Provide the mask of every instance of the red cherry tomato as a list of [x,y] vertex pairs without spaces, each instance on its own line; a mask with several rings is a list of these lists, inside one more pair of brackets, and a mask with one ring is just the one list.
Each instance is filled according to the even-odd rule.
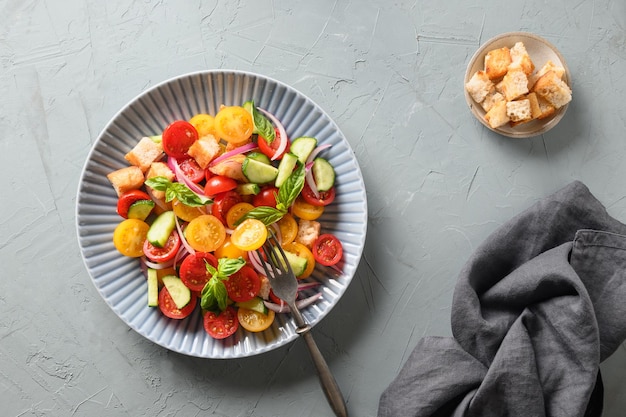
[[202,290],[211,277],[206,267],[206,263],[208,263],[214,267],[217,267],[218,263],[217,259],[213,254],[205,252],[195,252],[197,253],[186,256],[180,267],[179,276],[182,282],[192,291],[202,291]]
[[201,181],[205,179],[205,172],[193,158],[187,158],[179,162],[180,169],[188,179],[195,183],[199,183]]
[[282,307],[286,306],[286,305],[285,301],[280,298],[274,293],[272,289],[270,289],[269,296],[270,300],[276,304],[277,304]]
[[242,302],[250,300],[255,297],[259,293],[261,286],[261,281],[255,270],[248,266],[244,266],[237,272],[229,276],[228,280],[223,281],[227,289],[228,297],[235,302]]
[[281,138],[279,131],[275,128],[275,138],[270,145],[262,136],[258,136],[257,143],[261,152],[270,158],[273,157],[280,144],[282,140],[287,140],[287,144],[284,151],[275,159],[281,159],[285,153],[289,151],[290,146],[290,142],[288,138]]
[[218,314],[211,311],[206,312],[204,316],[203,323],[205,331],[212,337],[216,339],[223,339],[235,333],[239,326],[239,322],[237,316],[237,312],[233,307],[229,306],[225,310]]
[[192,296],[190,302],[186,306],[181,309],[178,309],[166,287],[163,287],[159,292],[159,297],[158,304],[159,308],[165,316],[174,319],[182,319],[187,317],[193,312],[195,308],[197,303],[198,297]]
[[151,199],[149,195],[143,191],[138,189],[130,190],[122,194],[119,198],[117,204],[117,212],[120,216],[124,218],[128,218],[128,211],[131,205],[135,202],[139,200],[149,200]]
[[302,197],[308,203],[315,206],[326,206],[330,204],[334,201],[335,197],[335,188],[333,187],[327,191],[323,192],[318,191],[319,197],[316,197],[309,185],[305,183],[304,187],[301,193]]
[[255,207],[262,206],[276,207],[277,202],[276,201],[276,196],[278,193],[278,188],[271,186],[264,186],[258,194],[253,197],[252,203]]
[[224,176],[219,175],[215,175],[207,179],[206,184],[204,190],[205,194],[209,196],[214,196],[221,193],[228,191],[233,190],[237,187],[237,183],[234,179]]
[[333,234],[321,234],[314,243],[312,248],[312,252],[316,262],[326,266],[332,266],[339,262],[343,255],[343,248],[341,243]]
[[194,126],[184,120],[176,120],[165,128],[162,135],[162,144],[164,152],[169,156],[179,159],[182,159],[186,157],[190,146],[198,139],[198,133]]
[[146,257],[151,261],[163,263],[173,259],[180,248],[181,244],[181,240],[177,230],[173,230],[162,248],[159,248],[153,245],[146,239],[144,243],[143,250]]
[[242,201],[240,194],[233,190],[231,190],[218,194],[213,197],[212,215],[216,217],[225,225],[227,225],[226,216],[229,210],[236,204]]
[[208,167],[204,169],[205,175],[205,180],[207,181],[212,177],[216,174],[213,174]]

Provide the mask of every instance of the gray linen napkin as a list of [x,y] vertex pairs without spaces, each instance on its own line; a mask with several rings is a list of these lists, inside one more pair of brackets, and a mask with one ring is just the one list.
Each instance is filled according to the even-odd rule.
[[397,376],[380,397],[378,417],[447,416],[538,416],[601,416],[602,392],[599,363],[611,355],[626,338],[626,226],[610,216],[602,205],[581,182],[576,181],[537,203],[496,230],[473,254],[461,272],[454,292],[451,319],[453,338],[429,337],[421,339]]

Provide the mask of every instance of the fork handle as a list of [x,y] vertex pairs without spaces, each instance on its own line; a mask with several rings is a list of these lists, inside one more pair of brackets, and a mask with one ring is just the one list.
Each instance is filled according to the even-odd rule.
[[336,416],[341,417],[348,417],[346,405],[340,389],[325,360],[310,332],[310,326],[307,325],[298,329],[298,333],[304,338],[317,371],[323,391],[328,401]]

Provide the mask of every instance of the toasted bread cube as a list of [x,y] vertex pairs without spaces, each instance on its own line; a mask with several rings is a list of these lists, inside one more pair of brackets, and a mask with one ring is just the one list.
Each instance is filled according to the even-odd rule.
[[248,182],[248,180],[243,173],[242,166],[244,161],[246,157],[242,154],[238,154],[228,158],[209,168],[210,172],[216,175],[226,176],[235,180],[243,183]]
[[129,163],[138,167],[144,172],[150,167],[150,164],[160,158],[163,152],[162,145],[154,141],[147,137],[143,137],[132,150],[125,155],[125,158]]
[[516,123],[528,121],[532,119],[532,114],[531,107],[529,99],[523,99],[514,101],[507,102],[506,107],[507,116],[510,120],[512,122]]
[[535,66],[530,57],[523,43],[518,41],[510,50],[511,62],[508,67],[508,71],[514,70],[518,69],[521,70],[528,76],[535,70]]
[[[148,170],[145,175],[145,180],[156,177],[161,176],[165,177],[171,181],[175,178],[174,172],[170,169],[166,163],[162,162],[153,162]],[[165,196],[165,192],[163,191],[155,190],[151,188],[151,192],[156,199],[163,200]]]
[[572,92],[568,85],[562,80],[554,70],[550,70],[538,79],[533,87],[533,91],[546,100],[557,109],[561,108],[572,100]]
[[493,106],[485,115],[485,119],[491,128],[495,129],[509,122],[510,120],[508,116],[507,117],[506,101],[500,101]]
[[489,94],[495,90],[495,84],[490,80],[485,71],[479,70],[472,76],[465,86],[467,91],[475,102],[482,103]]
[[143,173],[139,167],[133,165],[131,166],[122,168],[118,170],[111,172],[107,176],[118,196],[120,196],[127,191],[141,188],[144,182],[144,177]]
[[517,69],[507,72],[506,74],[500,82],[496,85],[496,89],[504,96],[506,101],[512,101],[529,92],[528,85],[528,80],[527,76],[522,70]]
[[511,60],[510,49],[506,47],[492,50],[487,53],[484,60],[484,66],[486,74],[491,80],[495,80],[501,78],[507,73],[509,65],[511,64]]
[[295,241],[302,244],[310,249],[319,236],[320,235],[321,225],[319,222],[311,220],[300,219],[298,225],[298,232]]
[[532,119],[536,119],[540,117],[541,115],[541,109],[539,103],[538,97],[537,97],[536,93],[532,92],[525,97],[529,100],[531,111],[531,115]]
[[546,100],[539,96],[537,96],[537,99],[540,110],[540,115],[536,118],[539,119],[543,119],[552,116],[555,112],[556,111],[555,107]]
[[269,279],[264,275],[259,275],[259,277],[261,281],[261,286],[259,291],[258,296],[265,300],[268,300],[270,292],[271,286]]
[[500,93],[496,91],[494,91],[486,97],[481,104],[482,108],[487,112],[496,104],[502,101],[505,101],[504,96]]
[[555,72],[559,78],[563,79],[565,72],[564,67],[556,65],[553,61],[549,60],[537,71],[533,74],[529,76],[529,89],[533,90],[532,89],[537,80],[551,70]]
[[217,139],[211,134],[201,137],[192,144],[188,151],[188,154],[195,159],[199,166],[204,169],[208,166],[211,161],[221,154],[222,150]]

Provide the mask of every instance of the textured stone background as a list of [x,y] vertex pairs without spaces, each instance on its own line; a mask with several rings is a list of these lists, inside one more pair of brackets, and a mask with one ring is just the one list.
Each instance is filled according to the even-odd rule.
[[[616,218],[626,222],[625,149],[626,4],[622,0],[513,2],[483,1],[471,7],[461,0],[423,1],[256,0],[252,1],[0,0],[0,169],[2,174],[0,224],[0,398],[4,416],[319,416],[330,415],[303,343],[297,342],[273,352],[241,360],[203,360],[170,353],[133,332],[102,301],[83,266],[75,233],[75,198],[79,176],[89,149],[109,119],[127,102],[150,86],[182,73],[212,68],[251,70],[286,82],[313,99],[337,121],[356,153],[367,186],[369,210],[368,238],[358,273],[340,303],[315,330],[315,336],[341,386],[353,416],[375,416],[380,393],[390,382],[422,335],[449,335],[450,306],[456,275],[472,251],[496,227],[543,196],[576,179],[583,180]],[[482,42],[499,33],[519,30],[537,33],[558,46],[571,68],[575,98],[561,124],[544,136],[514,141],[491,133],[472,117],[463,98],[463,75],[469,59]],[[606,417],[622,416],[626,401],[626,351],[623,347],[604,364]]]

